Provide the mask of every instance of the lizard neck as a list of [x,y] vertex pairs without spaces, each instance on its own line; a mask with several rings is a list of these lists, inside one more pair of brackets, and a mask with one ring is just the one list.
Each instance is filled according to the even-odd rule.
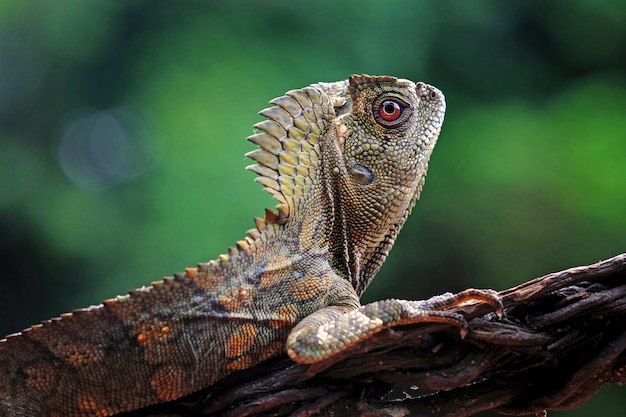
[[[415,202],[419,192],[408,187],[398,194],[408,193],[409,198],[396,198],[382,202],[385,194],[390,195],[394,190],[386,189],[387,193],[379,192],[380,200],[360,201],[347,198],[349,186],[344,177],[328,186],[333,190],[329,194],[333,200],[331,204],[334,208],[333,222],[329,226],[329,242],[332,266],[340,275],[349,280],[358,295],[362,294],[378,272],[389,253]],[[372,208],[376,206],[382,207],[383,203],[394,205],[398,208],[398,216],[387,216],[382,222],[381,216],[377,216]]]
[[331,264],[336,273],[349,281],[359,296],[363,293],[384,262],[400,230],[404,224],[419,194],[424,178],[425,169],[407,169],[399,164],[397,172],[390,173],[389,178],[403,178],[400,186],[397,181],[381,178],[365,187],[356,184],[352,174],[356,165],[355,161],[346,156],[341,139],[338,134],[322,144],[322,154],[324,171],[323,198],[329,210],[325,217],[331,220],[325,223]]
[[331,263],[334,269],[349,281],[359,296],[363,293],[386,259],[398,235],[421,192],[425,179],[429,159],[435,140],[431,141],[425,151],[419,148],[416,141],[406,143],[403,149],[408,155],[405,159],[398,158],[393,164],[383,159],[388,155],[398,154],[397,145],[392,141],[382,140],[375,144],[382,159],[374,161],[350,150],[360,145],[349,132],[360,132],[358,121],[349,116],[338,119],[334,131],[321,145],[325,197],[331,214],[328,229]]

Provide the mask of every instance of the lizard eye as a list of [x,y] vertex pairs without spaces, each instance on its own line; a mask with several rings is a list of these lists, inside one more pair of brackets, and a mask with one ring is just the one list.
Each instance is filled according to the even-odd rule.
[[390,98],[388,94],[387,96],[375,101],[373,108],[374,117],[379,124],[385,127],[390,128],[396,127],[403,123],[410,112],[405,111],[410,107],[405,102],[398,98],[394,97]]
[[379,114],[382,119],[386,121],[394,121],[398,119],[402,114],[404,108],[400,106],[400,104],[394,101],[390,100],[384,100],[379,107]]

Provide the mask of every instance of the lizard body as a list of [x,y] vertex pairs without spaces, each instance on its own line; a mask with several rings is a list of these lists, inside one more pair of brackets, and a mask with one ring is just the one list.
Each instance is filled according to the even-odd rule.
[[246,155],[257,162],[247,168],[258,174],[257,180],[278,200],[277,212],[266,210],[265,219],[255,218],[255,227],[227,253],[209,262],[92,307],[68,313],[0,340],[0,416],[107,417],[181,397],[207,387],[234,371],[248,368],[286,350],[294,360],[309,364],[326,358],[390,325],[422,321],[446,321],[463,327],[463,318],[442,310],[448,305],[468,300],[481,300],[497,304],[489,294],[478,293],[426,303],[391,300],[360,306],[359,298],[384,261],[422,188],[429,158],[443,122],[445,103],[442,93],[434,87],[392,77],[359,75],[342,82],[315,84],[270,101],[274,106],[259,112],[268,119],[254,126],[261,132],[247,139],[260,147]]

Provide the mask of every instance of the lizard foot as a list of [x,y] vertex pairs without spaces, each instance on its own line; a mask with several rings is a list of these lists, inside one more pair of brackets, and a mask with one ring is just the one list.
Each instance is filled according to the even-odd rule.
[[448,309],[470,302],[484,302],[494,307],[498,316],[503,317],[503,306],[495,291],[469,289],[456,294],[448,293],[420,301],[412,301],[393,299],[379,301],[364,305],[354,310],[345,307],[329,306],[306,317],[292,330],[287,340],[287,350],[290,357],[299,363],[314,363],[331,357],[368,338],[386,328],[402,325],[421,323],[446,323],[458,327],[463,338],[467,333],[468,323],[462,315]]

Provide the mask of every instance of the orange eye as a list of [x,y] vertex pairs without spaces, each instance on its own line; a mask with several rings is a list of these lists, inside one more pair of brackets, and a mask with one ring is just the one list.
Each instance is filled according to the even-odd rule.
[[378,111],[380,116],[383,120],[391,122],[397,120],[402,114],[404,107],[395,101],[391,100],[384,100],[380,105]]

